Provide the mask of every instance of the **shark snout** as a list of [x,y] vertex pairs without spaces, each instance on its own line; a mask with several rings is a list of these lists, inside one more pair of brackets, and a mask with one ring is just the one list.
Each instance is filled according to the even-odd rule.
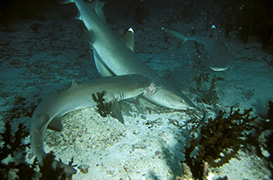
[[183,94],[178,91],[169,89],[158,85],[154,91],[155,86],[153,86],[149,88],[151,88],[153,89],[152,93],[144,93],[144,95],[145,97],[159,105],[172,109],[181,110],[197,109],[197,107]]
[[172,101],[169,105],[169,108],[173,109],[182,110],[193,110],[198,108],[190,101],[186,102],[188,100],[182,99],[180,100],[179,100],[175,102]]
[[169,108],[173,109],[182,110],[197,109],[197,108],[190,99],[183,94],[178,91],[179,92],[173,91],[171,91],[173,92],[168,94],[170,95],[165,97],[167,97],[166,101],[167,99],[167,103],[169,107]]

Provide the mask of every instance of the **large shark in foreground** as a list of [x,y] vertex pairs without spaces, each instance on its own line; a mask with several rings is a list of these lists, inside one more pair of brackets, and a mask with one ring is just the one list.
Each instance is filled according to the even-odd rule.
[[[128,75],[124,76],[107,77],[94,80],[90,81],[80,84],[74,83],[68,88],[53,92],[46,97],[38,106],[34,112],[32,117],[30,130],[31,144],[32,149],[35,155],[38,159],[39,164],[42,164],[42,159],[46,154],[43,147],[44,142],[44,138],[45,132],[48,127],[55,130],[62,130],[61,117],[69,112],[87,107],[95,106],[96,104],[92,97],[92,93],[95,94],[99,92],[105,91],[105,95],[102,97],[105,99],[105,103],[111,102],[113,107],[114,117],[118,118],[121,122],[123,120],[118,107],[116,100],[117,101],[130,98],[135,97],[143,93],[152,93],[150,86],[152,86],[151,81],[147,78],[143,76],[139,75]],[[59,166],[64,168],[67,175],[71,175],[77,172],[75,169],[58,161],[54,161],[53,167]]]
[[144,63],[138,59],[137,55],[132,51],[132,47],[128,48],[128,40],[122,40],[114,34],[105,21],[104,13],[102,9],[104,3],[97,0],[91,2],[91,4],[84,3],[82,0],[69,0],[65,3],[73,2],[75,3],[80,13],[79,19],[81,19],[86,27],[88,31],[88,39],[93,49],[95,62],[99,71],[103,75],[113,75],[117,76],[131,74],[138,74],[142,75],[151,79],[155,85],[156,90],[154,94],[144,95],[147,99],[157,104],[168,108],[181,110],[194,109],[195,106],[186,96],[176,89],[169,83],[165,79],[161,77]]

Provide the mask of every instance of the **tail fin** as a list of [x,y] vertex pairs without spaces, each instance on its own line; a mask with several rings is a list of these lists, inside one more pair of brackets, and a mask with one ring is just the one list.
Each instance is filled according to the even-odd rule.
[[61,4],[65,4],[74,3],[74,0],[58,0],[57,2]]
[[168,29],[164,27],[160,28],[165,32],[172,35],[182,41],[182,45],[183,44],[187,41],[188,41],[187,37],[176,31],[169,29]]
[[106,18],[103,11],[103,8],[105,4],[106,3],[98,0],[96,0],[95,3],[94,8],[97,15],[105,22],[106,22]]

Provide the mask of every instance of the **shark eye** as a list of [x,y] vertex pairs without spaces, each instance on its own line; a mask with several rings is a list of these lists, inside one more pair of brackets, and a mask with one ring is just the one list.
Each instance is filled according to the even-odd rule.
[[185,104],[187,102],[185,100],[181,98],[180,101]]

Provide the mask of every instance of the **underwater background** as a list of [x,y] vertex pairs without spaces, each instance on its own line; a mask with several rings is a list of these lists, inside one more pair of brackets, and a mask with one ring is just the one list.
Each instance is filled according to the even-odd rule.
[[[57,159],[61,158],[67,165],[73,156],[73,163],[78,171],[71,179],[196,179],[200,178],[215,179],[272,179],[272,173],[273,107],[273,5],[272,0],[229,0],[225,1],[213,0],[197,0],[193,1],[181,0],[108,0],[103,8],[108,24],[117,36],[121,36],[128,28],[133,28],[135,33],[135,52],[140,59],[180,90],[199,108],[187,111],[167,109],[156,105],[141,97],[120,102],[125,123],[122,124],[112,117],[101,117],[94,108],[87,108],[69,113],[62,118],[64,129],[60,132],[47,130],[45,138],[45,152],[53,151]],[[1,121],[0,125],[1,139],[1,176],[7,179],[31,179],[38,171],[42,174],[54,170],[35,167],[31,167],[35,158],[31,151],[28,132],[33,111],[46,95],[69,84],[74,80],[80,82],[100,77],[95,65],[91,48],[88,42],[83,41],[78,37],[85,27],[81,21],[74,18],[78,16],[78,11],[74,4],[60,4],[54,0],[8,0],[2,0],[0,4],[0,87]],[[162,27],[177,31],[189,40],[184,42],[161,29]],[[212,68],[216,65],[227,69],[219,71]],[[24,173],[31,172],[28,178]]]

